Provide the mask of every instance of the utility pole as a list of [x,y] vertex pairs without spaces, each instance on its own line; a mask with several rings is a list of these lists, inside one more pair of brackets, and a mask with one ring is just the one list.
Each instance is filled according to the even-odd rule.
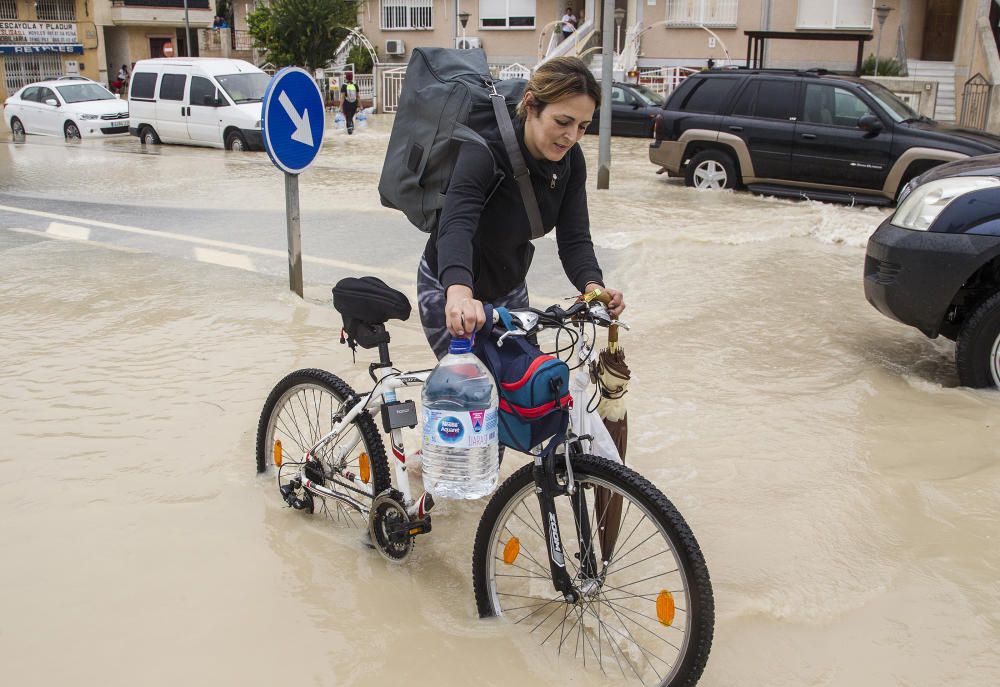
[[602,22],[602,65],[601,100],[599,130],[599,154],[597,188],[601,190],[609,189],[611,158],[610,144],[612,111],[611,100],[613,73],[614,13],[614,0],[604,0]]
[[192,53],[191,48],[189,20],[188,7],[188,0],[184,0],[183,6],[184,10],[184,18],[186,42],[186,56],[190,57]]

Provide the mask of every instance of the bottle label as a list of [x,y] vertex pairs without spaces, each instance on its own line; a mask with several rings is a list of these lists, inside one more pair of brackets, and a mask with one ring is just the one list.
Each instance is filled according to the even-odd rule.
[[424,408],[423,413],[424,443],[459,449],[482,447],[498,443],[498,418],[496,409],[488,409],[458,412],[450,411],[431,410]]

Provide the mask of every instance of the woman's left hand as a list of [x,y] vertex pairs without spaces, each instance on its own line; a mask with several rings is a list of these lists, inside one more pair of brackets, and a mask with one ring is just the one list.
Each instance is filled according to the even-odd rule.
[[611,315],[616,318],[620,316],[621,312],[625,309],[625,305],[623,293],[614,289],[603,286],[597,283],[592,282],[587,284],[584,293],[589,293],[595,289],[599,289],[608,294],[611,298],[610,302],[607,307]]

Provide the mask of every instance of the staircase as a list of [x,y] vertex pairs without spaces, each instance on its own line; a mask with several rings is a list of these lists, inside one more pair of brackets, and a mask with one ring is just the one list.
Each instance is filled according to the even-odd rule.
[[955,69],[953,62],[935,61],[907,60],[908,76],[913,79],[930,80],[939,82],[935,113],[933,118],[942,122],[954,123],[956,119]]

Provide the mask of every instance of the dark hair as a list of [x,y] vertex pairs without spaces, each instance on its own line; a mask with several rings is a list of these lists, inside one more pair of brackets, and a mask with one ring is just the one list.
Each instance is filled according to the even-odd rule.
[[[601,101],[601,91],[596,79],[583,61],[576,57],[556,57],[545,62],[536,69],[527,84],[524,95],[517,108],[517,114],[522,120],[526,118],[529,107],[539,115],[547,105],[575,95],[588,95],[594,100],[595,106],[599,106]],[[527,101],[529,93],[532,97],[530,105]]]

